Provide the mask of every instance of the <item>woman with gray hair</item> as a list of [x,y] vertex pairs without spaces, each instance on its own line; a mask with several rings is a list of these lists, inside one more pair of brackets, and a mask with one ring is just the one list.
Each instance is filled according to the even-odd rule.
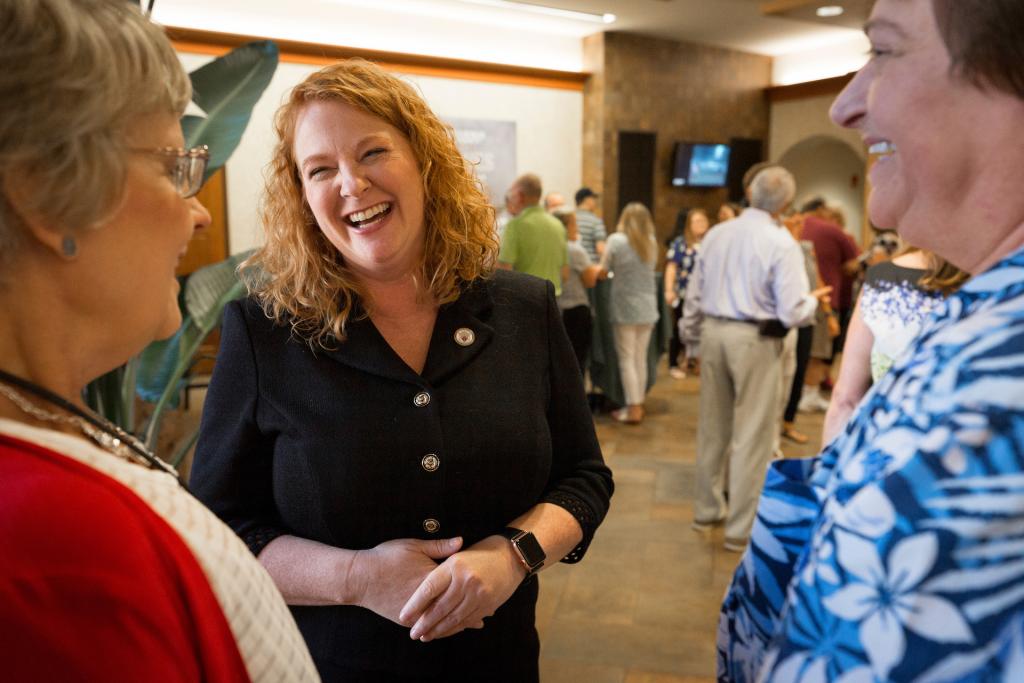
[[84,384],[128,360],[152,340],[172,335],[181,324],[174,271],[195,229],[211,219],[195,198],[209,158],[205,148],[186,150],[179,120],[189,99],[190,83],[164,33],[125,0],[0,0],[0,216],[0,449],[0,646],[7,680],[309,681],[318,679],[301,637],[272,581],[238,538],[187,492],[175,472],[132,437],[87,409],[81,397]]
[[1024,3],[1019,0],[878,0],[866,26],[872,57],[832,105],[834,122],[858,130],[878,160],[871,169],[872,190],[867,207],[873,224],[896,227],[905,240],[941,256],[973,276],[927,321],[910,347],[864,397],[843,430],[815,460],[775,462],[769,473],[750,547],[726,596],[719,632],[719,681],[1024,681],[1024,598],[1021,553],[1024,543],[1024,195],[1018,190],[1024,162],[1020,131],[1024,125]]

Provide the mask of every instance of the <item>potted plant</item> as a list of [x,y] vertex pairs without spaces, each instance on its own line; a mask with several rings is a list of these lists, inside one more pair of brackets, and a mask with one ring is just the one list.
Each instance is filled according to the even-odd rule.
[[[182,380],[193,366],[201,343],[220,322],[223,309],[230,301],[244,295],[246,289],[235,271],[248,252],[199,269],[185,279],[180,300],[183,322],[177,333],[169,339],[155,342],[128,363],[89,384],[86,389],[86,400],[93,409],[142,439],[148,449],[155,452],[165,410],[177,406]],[[211,156],[204,181],[222,167],[238,145],[256,103],[269,84],[278,64],[278,48],[272,41],[256,41],[239,47],[192,72],[193,100],[206,116],[187,115],[181,120],[187,148],[207,144]],[[180,440],[177,449],[166,458],[176,466],[194,442],[198,432],[197,428]],[[145,423],[137,423],[134,407],[136,394],[155,405]]]

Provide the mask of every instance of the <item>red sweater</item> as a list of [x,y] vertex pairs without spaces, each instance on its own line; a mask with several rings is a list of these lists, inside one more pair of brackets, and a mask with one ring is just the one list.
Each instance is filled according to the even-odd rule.
[[196,558],[173,529],[127,487],[85,465],[37,445],[0,435],[0,656],[6,681],[246,681],[250,680],[225,617]]
[[[860,251],[854,239],[839,226],[814,216],[807,216],[800,239],[812,241],[817,259],[819,274],[825,285],[832,286],[831,302],[834,308],[841,310],[849,309],[852,305],[852,287],[853,279],[845,275],[842,270],[843,264],[858,257]],[[816,286],[811,282],[812,289]]]

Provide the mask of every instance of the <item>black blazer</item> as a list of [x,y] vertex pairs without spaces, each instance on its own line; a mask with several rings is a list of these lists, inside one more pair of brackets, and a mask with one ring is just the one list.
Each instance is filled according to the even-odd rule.
[[[604,465],[573,352],[564,330],[550,282],[500,270],[492,278],[478,282],[438,312],[422,376],[409,369],[366,317],[348,324],[348,339],[331,351],[313,350],[286,327],[272,323],[253,300],[233,303],[226,309],[219,355],[206,402],[191,480],[193,492],[241,536],[255,553],[279,535],[290,534],[349,549],[365,549],[391,539],[463,536],[466,547],[495,532],[540,501],[555,503],[570,511],[584,528],[584,541],[562,561],[579,561],[607,510],[613,488],[610,470]],[[425,644],[409,640],[408,630],[357,606],[292,608],[324,680],[451,679],[461,671],[468,680],[535,680],[538,643],[533,623],[537,583],[528,581],[481,629]]]

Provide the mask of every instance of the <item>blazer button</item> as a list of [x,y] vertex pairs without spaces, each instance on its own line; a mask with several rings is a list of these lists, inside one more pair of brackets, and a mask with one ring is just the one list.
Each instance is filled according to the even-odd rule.
[[457,329],[454,334],[455,341],[459,346],[467,347],[473,344],[475,340],[475,334],[472,329],[464,327]]
[[427,406],[430,402],[431,398],[428,392],[418,392],[414,397],[413,402],[416,407],[423,407]]
[[432,534],[437,532],[440,528],[440,523],[436,519],[428,518],[423,521],[423,529],[427,532]]
[[436,454],[430,453],[422,457],[421,465],[424,470],[428,472],[434,472],[439,468],[440,460]]

